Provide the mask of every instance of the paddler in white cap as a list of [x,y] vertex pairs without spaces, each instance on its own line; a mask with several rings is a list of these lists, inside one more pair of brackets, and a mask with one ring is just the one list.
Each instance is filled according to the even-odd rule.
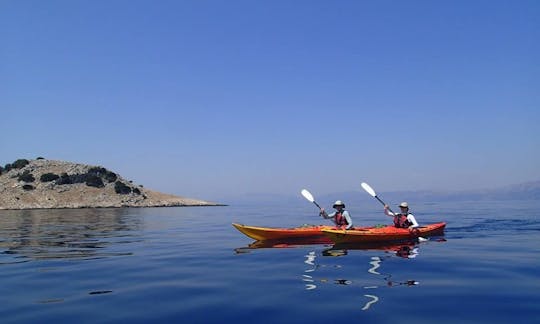
[[333,205],[333,208],[337,210],[329,215],[322,207],[320,213],[323,218],[328,219],[332,219],[335,224],[338,228],[345,229],[351,229],[353,225],[349,212],[345,208],[345,204],[341,200],[337,200]]
[[403,202],[399,204],[400,213],[394,213],[390,211],[388,205],[384,205],[384,211],[386,215],[394,218],[394,223],[395,227],[400,228],[407,228],[411,231],[419,226],[413,214],[409,213],[409,207],[407,202]]

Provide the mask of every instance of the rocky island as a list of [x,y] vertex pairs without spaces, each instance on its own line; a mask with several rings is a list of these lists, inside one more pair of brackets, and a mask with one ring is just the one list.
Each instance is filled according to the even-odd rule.
[[94,166],[63,161],[49,160],[38,158],[34,160],[19,159],[0,168],[0,210],[16,209],[96,208],[141,207],[205,206],[216,206],[221,204],[162,193],[146,189],[123,178],[119,175],[100,166]]

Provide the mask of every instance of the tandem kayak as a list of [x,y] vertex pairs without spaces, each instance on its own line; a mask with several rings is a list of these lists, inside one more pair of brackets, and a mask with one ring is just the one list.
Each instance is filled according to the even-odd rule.
[[293,228],[281,228],[261,227],[251,226],[235,223],[231,224],[238,230],[247,236],[258,241],[271,240],[276,240],[307,239],[314,240],[321,243],[333,243],[328,237],[323,234],[322,230],[330,230],[336,228],[333,226],[317,225],[305,226]]
[[419,227],[414,231],[412,232],[407,229],[397,228],[391,225],[382,227],[360,228],[351,230],[329,229],[320,229],[332,242],[339,244],[348,243],[362,243],[373,242],[396,241],[412,239],[429,236],[439,235],[443,234],[446,223],[440,222]]

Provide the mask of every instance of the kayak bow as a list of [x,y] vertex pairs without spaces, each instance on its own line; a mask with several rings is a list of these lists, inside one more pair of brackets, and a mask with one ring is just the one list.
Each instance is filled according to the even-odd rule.
[[298,227],[294,228],[279,228],[261,227],[251,226],[235,223],[231,224],[238,230],[247,236],[256,240],[272,240],[295,239],[319,238],[328,243],[332,242],[323,234],[322,230],[327,229],[329,230],[336,227],[322,225]]

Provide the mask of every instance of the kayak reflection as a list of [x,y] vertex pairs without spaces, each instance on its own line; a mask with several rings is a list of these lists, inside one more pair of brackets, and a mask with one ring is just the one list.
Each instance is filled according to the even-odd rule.
[[407,258],[414,258],[418,253],[417,247],[418,243],[416,240],[412,240],[389,243],[387,242],[363,243],[358,243],[328,244],[324,239],[312,238],[298,238],[294,239],[266,240],[255,241],[244,247],[236,248],[235,253],[246,253],[253,249],[272,248],[292,248],[313,245],[321,245],[328,246],[322,252],[322,256],[343,256],[348,254],[348,250],[372,250],[390,252],[394,252],[396,256]]
[[335,244],[330,248],[323,250],[322,255],[325,256],[340,256],[347,255],[349,250],[366,250],[383,251],[393,253],[398,257],[407,258],[415,258],[418,254],[418,243],[415,241],[403,241],[405,242],[393,243],[378,243],[344,244]]
[[294,238],[274,240],[258,240],[251,243],[244,247],[234,249],[236,253],[246,253],[253,249],[270,248],[292,248],[305,246],[312,245],[319,245],[332,246],[325,238],[318,238]]

